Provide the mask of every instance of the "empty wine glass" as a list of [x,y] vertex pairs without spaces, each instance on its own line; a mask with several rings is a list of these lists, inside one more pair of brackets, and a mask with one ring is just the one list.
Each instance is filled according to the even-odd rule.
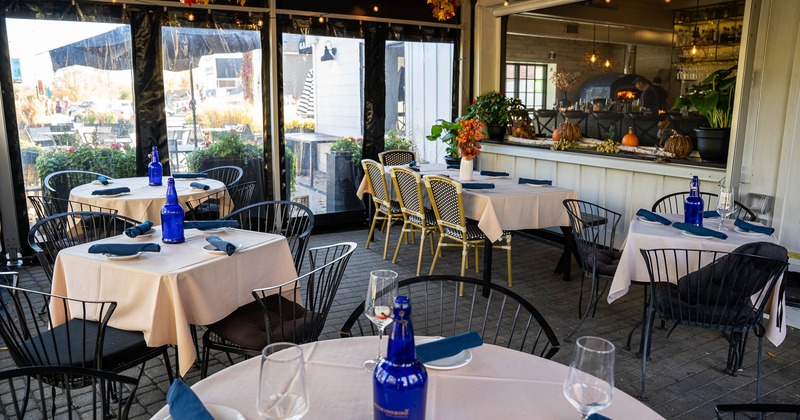
[[597,337],[585,336],[577,339],[573,356],[563,388],[564,395],[568,400],[579,412],[584,420],[590,415],[603,410],[611,404],[613,396],[614,382],[614,362],[615,346],[607,340]]
[[732,214],[734,209],[733,188],[731,187],[725,187],[724,185],[720,187],[718,198],[716,211],[720,216],[720,221],[718,230],[729,230],[723,225],[725,220]]
[[294,420],[302,418],[307,412],[309,408],[309,402],[305,379],[303,352],[300,346],[290,343],[274,343],[265,347],[262,352],[261,368],[257,401],[257,409],[260,415],[267,419],[274,420]]
[[365,314],[371,322],[377,326],[379,339],[378,342],[378,353],[376,358],[368,360],[363,363],[364,368],[371,372],[383,358],[382,353],[382,337],[385,327],[389,325],[392,321],[392,312],[397,294],[397,280],[398,274],[390,270],[373,270],[370,274],[370,278],[365,301]]

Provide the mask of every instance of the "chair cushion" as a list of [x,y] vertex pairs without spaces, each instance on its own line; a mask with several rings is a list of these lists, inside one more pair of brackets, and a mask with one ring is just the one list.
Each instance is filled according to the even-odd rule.
[[[37,365],[53,365],[77,367],[93,367],[97,366],[95,359],[96,340],[98,335],[99,323],[77,319],[73,319],[50,330],[42,332],[39,336],[26,340],[22,346],[31,359],[27,362]],[[152,349],[147,346],[142,332],[121,330],[111,327],[106,327],[103,345],[102,366],[104,370],[112,370],[141,356]]]
[[228,341],[248,349],[259,351],[272,342],[292,342],[300,344],[312,340],[305,338],[310,334],[314,333],[313,329],[320,315],[315,312],[306,310],[301,306],[279,295],[271,295],[262,300],[267,308],[267,313],[270,329],[270,335],[267,334],[264,318],[263,308],[259,302],[254,301],[239,308],[221,320],[208,326],[208,329]]
[[613,277],[614,276],[621,257],[621,251],[603,249],[599,249],[587,257],[587,267],[594,267],[597,274],[600,275]]
[[[425,226],[432,227],[437,225],[435,213],[430,209],[425,208]],[[409,220],[413,223],[417,225],[422,225],[422,221],[421,218],[415,215],[409,215]]]
[[401,207],[399,203],[399,202],[392,200],[390,203],[391,208],[389,208],[384,204],[380,204],[379,208],[381,212],[387,213],[391,212],[393,214],[401,214]]
[[660,318],[666,320],[688,325],[723,328],[735,332],[746,332],[759,320],[757,312],[748,299],[736,305],[719,305],[691,304],[682,299],[678,286],[669,282],[657,282],[653,291],[654,307]]

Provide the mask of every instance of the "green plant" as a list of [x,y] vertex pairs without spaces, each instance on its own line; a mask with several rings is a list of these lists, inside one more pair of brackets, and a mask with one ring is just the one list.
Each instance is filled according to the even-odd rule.
[[293,150],[289,147],[285,145],[285,157],[287,174],[290,190],[290,192],[296,192],[296,181],[295,177],[296,173],[296,163],[295,156]]
[[468,108],[468,117],[473,118],[487,125],[499,125],[504,126],[516,119],[527,117],[527,114],[521,100],[514,98],[507,98],[503,92],[496,91],[492,91],[479,96]]
[[414,150],[415,148],[414,144],[412,139],[406,138],[399,135],[394,129],[390,129],[388,133],[386,133],[384,141],[384,150]]
[[224,132],[219,134],[216,142],[203,142],[199,147],[188,154],[186,158],[189,170],[195,172],[199,171],[204,161],[214,158],[236,157],[242,159],[245,166],[249,160],[263,157],[263,149],[261,145],[253,141],[243,141],[238,133],[234,131]]
[[38,175],[42,180],[51,173],[63,170],[86,170],[105,174],[117,178],[131,177],[135,176],[135,153],[134,148],[115,143],[108,146],[102,146],[84,145],[71,147],[67,149],[59,149],[47,151],[39,154],[35,164]]
[[458,138],[458,132],[462,127],[460,118],[453,122],[440,119],[431,128],[431,134],[425,137],[430,141],[435,141],[440,140],[447,146],[446,151],[448,155],[455,158],[459,157]]
[[702,115],[706,117],[711,128],[729,128],[732,122],[733,106],[736,78],[736,64],[732,68],[715,71],[698,84],[688,88],[686,94],[678,98],[672,108],[679,109],[684,106],[693,106]]
[[353,163],[360,164],[362,156],[362,145],[363,141],[362,138],[355,138],[351,136],[349,137],[339,137],[333,142],[330,150],[338,152],[347,152],[351,153],[351,159]]

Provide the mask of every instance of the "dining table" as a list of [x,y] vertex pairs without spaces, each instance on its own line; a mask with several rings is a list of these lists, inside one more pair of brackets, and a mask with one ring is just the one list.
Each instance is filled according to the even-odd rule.
[[[568,372],[568,366],[541,357],[495,345],[484,344],[461,353],[459,367],[445,364],[435,368],[427,366],[428,379],[426,419],[465,419],[514,418],[568,420],[580,418],[577,411],[563,395],[563,384]],[[363,361],[374,356],[378,338],[372,336],[319,341],[302,345],[305,364],[305,377],[309,398],[309,409],[303,419],[373,419],[372,373],[364,370]],[[261,358],[257,357],[238,363],[194,384],[192,389],[203,403],[227,406],[240,412],[245,419],[260,419],[256,406]],[[661,419],[661,416],[635,398],[615,388],[611,405],[599,414],[618,419]],[[169,414],[169,406],[165,406],[152,419],[164,420]]]
[[[87,300],[116,301],[117,306],[108,324],[115,328],[133,331],[143,331],[147,346],[177,345],[177,356],[180,375],[185,374],[196,359],[191,325],[208,325],[220,320],[241,306],[253,301],[252,290],[282,284],[298,276],[286,238],[279,235],[228,228],[203,232],[196,229],[187,229],[185,233],[186,241],[180,244],[162,244],[160,226],[155,226],[150,235],[138,236],[134,239],[121,235],[67,248],[58,253],[54,266],[51,292],[56,295]],[[95,244],[145,243],[161,243],[161,252],[143,252],[132,256],[118,257],[89,253],[88,249]],[[211,233],[238,247],[231,256],[214,249],[206,239]],[[70,314],[65,314],[58,305],[50,305],[56,325],[68,320]]]
[[[110,180],[108,185],[103,185],[96,181],[73,188],[70,192],[70,200],[97,206],[116,209],[120,215],[126,216],[139,221],[149,220],[158,226],[161,222],[160,212],[166,201],[167,182],[169,177],[165,175],[161,186],[150,186],[148,177],[121,178]],[[179,202],[186,211],[190,210],[186,202],[200,199],[211,194],[225,189],[225,183],[209,178],[176,178],[175,183]],[[125,187],[129,188],[131,192],[112,195],[94,195],[95,190]],[[206,185],[209,189],[198,189],[191,186],[194,181]],[[230,206],[220,206],[220,208],[230,208]],[[226,194],[222,199],[229,199]]]
[[[754,242],[764,242],[779,243],[775,236],[741,230],[735,227],[733,219],[725,219],[723,225],[727,230],[722,231],[728,236],[725,240],[714,237],[693,235],[671,226],[642,219],[637,216],[631,222],[616,271],[610,286],[607,300],[610,304],[625,295],[633,282],[650,283],[650,278],[645,261],[639,250],[666,248],[689,249],[730,252],[742,245]],[[779,314],[785,313],[785,300],[776,298],[771,300],[765,312],[769,314],[769,321],[765,327],[767,339],[778,347],[785,339],[787,327],[785,322],[781,322]],[[684,215],[657,213],[673,223],[684,221]],[[717,229],[720,218],[705,218],[703,224],[712,229]],[[780,290],[782,278],[775,286],[776,291]]]

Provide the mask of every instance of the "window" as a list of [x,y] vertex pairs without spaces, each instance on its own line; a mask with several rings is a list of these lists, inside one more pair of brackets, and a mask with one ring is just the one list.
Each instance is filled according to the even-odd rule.
[[507,64],[505,85],[506,95],[520,99],[527,109],[540,109],[545,108],[547,93],[547,64]]

